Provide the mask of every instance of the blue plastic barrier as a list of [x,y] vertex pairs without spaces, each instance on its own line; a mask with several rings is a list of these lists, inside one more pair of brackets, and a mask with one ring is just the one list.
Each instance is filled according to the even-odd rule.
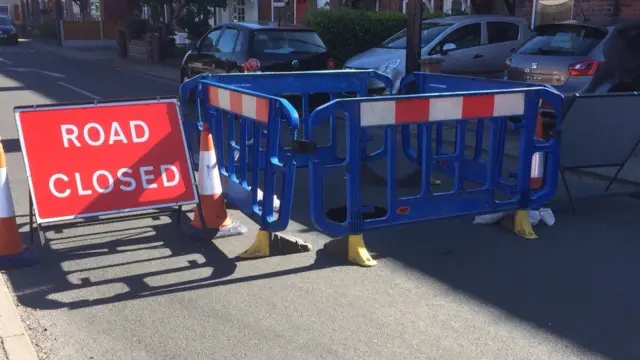
[[[223,192],[226,200],[237,207],[259,225],[262,230],[273,232],[281,231],[287,228],[291,212],[296,164],[295,159],[292,155],[281,162],[279,155],[282,151],[279,136],[282,124],[293,134],[297,133],[299,125],[298,114],[288,102],[280,98],[205,80],[194,78],[182,84],[180,91],[181,99],[185,104],[190,92],[195,91],[196,101],[197,121],[184,124],[189,128],[197,127],[200,131],[205,123],[211,128],[218,165],[223,185]],[[277,194],[280,204],[277,214],[274,210],[274,198]],[[264,194],[261,202],[258,198],[258,187]],[[276,190],[276,180],[279,176],[281,180],[280,186]],[[263,133],[272,134],[261,141]],[[253,145],[252,139],[258,139]],[[263,163],[258,167],[258,161]]]
[[[472,91],[510,90],[528,88],[545,88],[551,90],[540,94],[542,102],[547,106],[546,111],[553,112],[557,120],[555,127],[558,132],[560,130],[564,100],[551,86],[531,83],[481,78],[417,72],[406,76],[401,80],[400,93],[407,93],[409,83],[415,83],[415,94],[446,93],[460,93]],[[471,159],[463,159],[465,166],[464,180],[469,180],[480,182],[486,180],[486,164],[483,163],[482,158],[484,144],[485,118],[477,118],[475,126],[474,153]],[[424,125],[402,125],[402,139],[403,150],[407,158],[418,164],[421,162],[420,154],[413,150],[412,145],[411,127],[415,126],[415,132],[420,133]],[[435,127],[435,156],[445,156],[452,155],[444,150],[443,123],[437,123]],[[501,145],[500,151],[503,152],[506,139],[506,128],[515,129],[524,126],[520,120],[515,122],[506,122],[497,130],[498,141]],[[499,177],[497,186],[503,191],[517,192],[514,182]],[[435,165],[443,172],[453,175],[454,169],[451,163],[442,162]],[[541,149],[549,149],[554,139],[544,141],[536,139],[537,146]],[[422,137],[418,136],[416,147],[420,149]],[[504,159],[500,159],[497,167],[502,168]],[[515,178],[518,174],[512,173],[510,178]],[[552,173],[545,170],[545,174]]]
[[[338,164],[316,159],[310,166],[311,214],[315,226],[322,231],[335,235],[360,234],[371,229],[433,219],[538,207],[554,195],[557,181],[559,143],[555,138],[543,143],[534,141],[540,99],[547,99],[561,108],[563,96],[545,87],[511,88],[487,91],[471,91],[383,97],[363,99],[344,99],[336,100],[317,109],[310,116],[310,123],[315,127],[332,115],[342,111],[346,114],[348,151],[346,159]],[[375,127],[384,132],[386,165],[386,213],[366,220],[368,211],[361,189],[361,168],[363,164],[356,144],[360,144],[361,128]],[[418,124],[419,155],[414,155],[414,159],[419,159],[421,174],[420,192],[417,196],[397,197],[396,155],[398,130],[408,124]],[[335,221],[326,216],[327,210],[324,205],[323,178],[328,170],[338,166],[346,166],[347,197],[344,221]],[[468,122],[480,118],[489,119],[491,129],[487,163],[480,166],[466,161],[464,156],[466,127]],[[520,118],[520,141],[516,183],[507,187],[499,181],[504,153],[506,123],[513,117]],[[444,122],[453,123],[457,129],[454,153],[432,153],[431,128]],[[444,163],[454,176],[454,185],[451,191],[432,194],[430,180],[433,164]],[[547,151],[547,178],[543,187],[533,192],[529,180],[533,153]],[[480,182],[481,187],[465,190],[465,182],[468,178]],[[508,195],[505,201],[498,196],[501,192]]]
[[[308,123],[313,97],[319,98],[322,104],[341,97],[353,95],[366,98],[369,94],[369,84],[373,81],[386,85],[388,90],[393,88],[393,81],[388,77],[372,70],[340,70],[335,71],[300,72],[290,73],[245,73],[214,75],[202,75],[196,78],[203,83],[208,85],[219,83],[253,91],[258,93],[288,98],[300,97],[301,103],[298,110],[302,129],[299,140],[308,140],[311,129]],[[327,144],[317,144],[317,151],[314,157],[336,162],[340,161],[336,145],[336,141],[338,128],[335,117],[329,119],[330,136]],[[378,149],[367,154],[366,143],[370,139],[367,135],[367,130],[363,128],[361,150],[366,162],[375,161],[382,157],[385,149]],[[310,154],[296,153],[296,162],[298,167],[306,167],[310,160]],[[283,162],[291,153],[291,148],[286,146],[281,148],[279,155]],[[185,99],[190,89],[186,88],[180,91]]]

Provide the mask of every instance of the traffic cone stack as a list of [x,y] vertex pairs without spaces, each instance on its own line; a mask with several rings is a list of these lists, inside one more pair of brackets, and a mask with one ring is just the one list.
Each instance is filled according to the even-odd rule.
[[0,141],[0,269],[6,269],[25,266],[29,266],[37,263],[37,256],[34,250],[25,246],[21,241],[17,226],[13,201],[8,178],[4,148]]
[[[205,228],[214,232],[214,236],[218,238],[239,235],[246,233],[247,229],[244,225],[233,221],[227,212],[225,201],[222,192],[222,186],[213,141],[212,135],[207,125],[205,125],[201,133],[200,144],[198,182],[200,206],[196,207],[193,219],[191,223],[191,230],[195,232],[202,232]],[[203,226],[202,219],[204,219],[206,226]],[[202,213],[199,212],[201,207]]]

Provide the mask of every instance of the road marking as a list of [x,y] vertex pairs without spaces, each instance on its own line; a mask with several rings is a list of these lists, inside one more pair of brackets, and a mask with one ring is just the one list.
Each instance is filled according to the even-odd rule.
[[62,74],[36,69],[24,68],[9,68],[6,70],[11,70],[21,72],[26,72],[30,71],[33,72],[37,72],[48,75],[54,77],[60,78],[64,78],[67,76]]
[[90,97],[96,100],[101,100],[101,97],[98,96],[78,88],[66,83],[62,82],[58,82],[59,84],[69,88],[75,91]]
[[3,62],[9,64],[14,64],[10,61],[6,60],[2,58],[0,58],[0,62]]

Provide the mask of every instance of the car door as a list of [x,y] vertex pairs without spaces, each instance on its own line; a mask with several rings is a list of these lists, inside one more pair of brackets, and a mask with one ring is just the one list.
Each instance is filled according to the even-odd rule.
[[503,21],[499,21],[488,21],[484,24],[486,25],[487,43],[483,47],[483,53],[485,58],[484,67],[482,70],[483,76],[497,78],[502,78],[504,74],[504,65],[506,61],[517,49],[520,43],[519,39],[522,35],[520,30],[520,26],[517,22]]
[[240,36],[240,29],[233,27],[226,27],[222,33],[216,46],[215,55],[215,72],[222,73],[234,72],[237,68],[237,63],[235,54],[236,44]]
[[[475,75],[483,70],[484,59],[485,55],[482,48],[482,26],[481,22],[476,22],[462,25],[451,30],[433,49],[429,54],[438,56],[444,61],[441,66],[441,71],[444,73],[464,75]],[[447,51],[443,50],[446,44],[451,44],[455,46],[455,50]]]
[[221,26],[213,29],[198,41],[198,46],[195,52],[191,57],[189,64],[189,78],[203,73],[210,73],[214,71],[215,53],[215,48],[222,33],[223,29]]

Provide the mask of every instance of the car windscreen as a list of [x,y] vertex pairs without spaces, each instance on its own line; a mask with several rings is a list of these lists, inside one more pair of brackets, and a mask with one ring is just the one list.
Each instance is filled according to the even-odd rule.
[[537,28],[533,37],[523,45],[516,53],[520,54],[537,55],[586,56],[594,49],[607,34],[605,30],[584,26],[545,26]]
[[[453,24],[445,23],[432,22],[428,23],[422,23],[421,48],[427,45],[430,43],[438,36],[444,31],[449,28]],[[382,43],[379,47],[381,48],[400,49],[405,49],[407,44],[407,40],[406,29],[405,29],[389,38]]]
[[318,35],[312,31],[303,31],[262,30],[254,32],[253,48],[256,53],[271,54],[284,54],[307,53],[321,53],[326,51],[326,47]]

